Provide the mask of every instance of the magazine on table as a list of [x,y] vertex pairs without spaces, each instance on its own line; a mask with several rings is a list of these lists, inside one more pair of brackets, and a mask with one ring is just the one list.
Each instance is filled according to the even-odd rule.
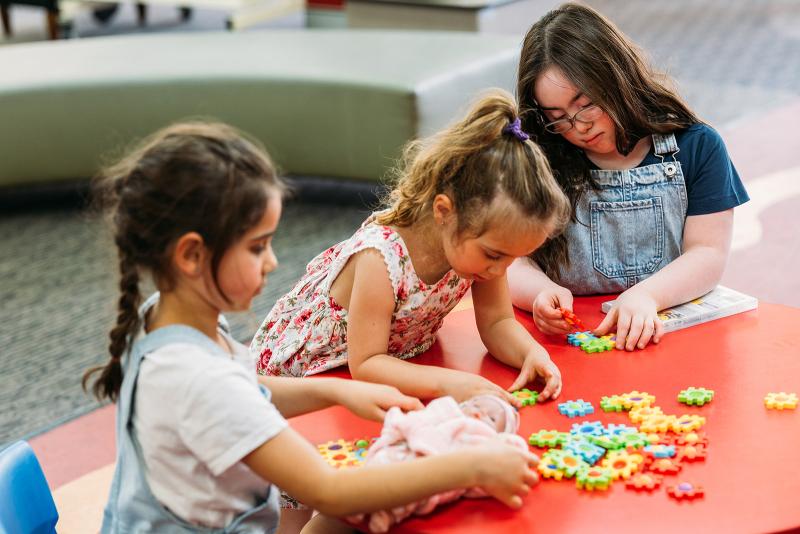
[[[723,286],[718,286],[710,292],[689,302],[659,311],[658,315],[663,323],[665,332],[669,332],[758,308],[758,299],[753,297]],[[604,313],[608,312],[615,301],[607,301],[602,303],[601,308]]]

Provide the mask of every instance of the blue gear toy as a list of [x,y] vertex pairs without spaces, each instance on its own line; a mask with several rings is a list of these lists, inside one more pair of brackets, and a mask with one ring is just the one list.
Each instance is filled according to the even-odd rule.
[[571,418],[578,417],[582,417],[594,413],[594,407],[588,402],[578,398],[577,400],[567,401],[558,405],[558,412]]

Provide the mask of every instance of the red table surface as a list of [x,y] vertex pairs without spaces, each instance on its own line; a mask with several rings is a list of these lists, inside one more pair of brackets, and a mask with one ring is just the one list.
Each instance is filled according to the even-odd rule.
[[[599,406],[601,397],[636,390],[656,395],[656,404],[668,414],[701,414],[707,421],[704,430],[709,440],[707,461],[684,464],[678,476],[665,476],[661,488],[650,494],[628,491],[619,480],[607,491],[578,491],[573,481],[543,480],[528,493],[521,510],[510,510],[492,499],[462,499],[427,516],[409,519],[391,532],[462,533],[515,532],[535,533],[640,532],[769,532],[800,528],[800,410],[766,410],[763,400],[766,393],[782,391],[800,393],[800,310],[761,302],[759,309],[667,334],[660,343],[635,352],[615,351],[590,355],[567,344],[561,336],[546,336],[536,331],[528,314],[518,313],[517,317],[547,349],[563,374],[563,390],[557,402],[548,402],[521,409],[520,435],[526,437],[540,429],[568,431],[575,422],[588,420],[631,425],[626,413],[604,413]],[[479,373],[508,388],[517,373],[488,355],[476,331],[472,309],[452,313],[446,320],[433,348],[413,361]],[[352,439],[380,434],[380,424],[359,419],[339,406],[292,419],[290,424],[315,444],[338,438]],[[691,502],[677,502],[667,496],[665,486],[685,480],[705,487],[705,497]],[[576,298],[575,311],[590,329],[601,321],[600,304],[609,297]],[[714,389],[714,401],[702,407],[685,406],[677,401],[678,392],[690,386]],[[581,398],[594,404],[595,413],[587,417],[570,419],[558,413],[556,403]],[[346,370],[328,374],[347,376]]]

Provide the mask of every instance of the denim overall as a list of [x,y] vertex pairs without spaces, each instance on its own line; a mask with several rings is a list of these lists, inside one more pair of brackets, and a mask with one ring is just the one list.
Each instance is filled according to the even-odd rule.
[[192,525],[180,519],[160,504],[153,495],[145,477],[145,466],[140,445],[133,431],[132,419],[137,380],[141,362],[146,355],[168,344],[175,343],[192,343],[215,355],[228,358],[227,354],[209,338],[197,330],[187,326],[174,325],[158,329],[135,342],[129,355],[118,400],[116,437],[117,445],[117,462],[108,503],[105,508],[102,529],[103,534],[121,534],[149,532],[173,533],[270,534],[276,530],[279,518],[278,489],[274,486],[269,486],[266,498],[248,511],[236,517],[229,525],[222,529],[214,529]]
[[654,153],[662,162],[624,170],[590,170],[599,189],[586,188],[576,207],[576,223],[570,224],[566,232],[571,266],[561,269],[561,285],[578,295],[622,292],[648,277],[681,255],[683,231],[687,208],[687,195],[683,172],[675,156],[679,150],[673,134],[663,135],[653,134]]

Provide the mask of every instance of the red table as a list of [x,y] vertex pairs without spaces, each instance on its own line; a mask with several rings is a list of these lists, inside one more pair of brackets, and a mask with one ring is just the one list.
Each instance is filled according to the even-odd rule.
[[[588,420],[631,425],[626,413],[604,413],[599,406],[601,397],[636,390],[656,395],[656,404],[668,414],[701,414],[707,420],[704,430],[709,440],[707,461],[685,464],[679,476],[666,476],[660,489],[651,494],[638,494],[616,481],[609,491],[580,492],[573,481],[544,480],[530,491],[521,510],[515,512],[490,499],[462,500],[431,515],[406,521],[392,532],[527,533],[656,532],[769,532],[800,528],[800,409],[778,411],[765,409],[763,399],[768,392],[800,392],[800,309],[761,303],[760,309],[667,334],[661,343],[633,353],[617,351],[588,355],[557,337],[545,336],[536,331],[528,314],[518,313],[518,318],[549,351],[562,372],[564,387],[558,402],[581,398],[594,404],[596,413],[585,418],[570,419],[558,413],[555,401],[521,409],[520,435],[526,437],[540,429],[569,430],[574,422]],[[434,364],[479,373],[507,388],[517,372],[489,357],[477,334],[472,309],[451,313],[431,350],[414,360],[418,363]],[[359,419],[340,407],[292,419],[291,424],[315,444],[339,438],[351,439],[379,434],[381,425]],[[677,502],[666,496],[665,485],[684,479],[705,487],[706,497],[692,502]],[[609,297],[577,298],[575,311],[591,329],[601,320],[600,304]],[[677,401],[679,391],[690,386],[714,389],[714,401],[702,407],[685,406]]]

